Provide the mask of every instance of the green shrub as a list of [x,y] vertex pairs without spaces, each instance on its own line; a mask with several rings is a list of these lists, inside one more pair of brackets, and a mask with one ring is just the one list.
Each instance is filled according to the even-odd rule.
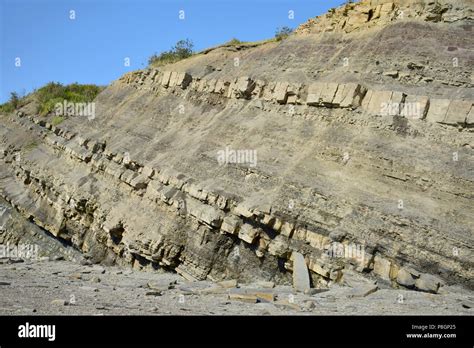
[[38,145],[38,143],[34,141],[30,143],[25,146],[24,149],[26,151],[30,151],[37,147]]
[[185,40],[181,40],[176,43],[171,49],[171,50],[163,52],[159,55],[155,54],[150,57],[148,61],[149,65],[157,66],[162,65],[173,63],[189,57],[194,53],[193,49],[194,45],[191,40],[187,39]]
[[6,114],[13,112],[15,109],[11,103],[9,102],[3,103],[5,104],[0,105],[0,112],[3,113],[8,113]]
[[9,101],[12,105],[14,109],[17,109],[19,105],[20,101],[20,99],[18,95],[19,94],[15,92],[11,92],[10,95],[10,101]]
[[57,126],[58,125],[64,121],[64,117],[60,116],[54,116],[51,121],[51,123],[53,126]]
[[20,107],[21,105],[22,98],[20,98],[17,92],[11,92],[9,101],[1,105],[0,106],[0,112],[6,113],[10,113],[14,111]]
[[235,38],[232,38],[230,41],[225,44],[225,45],[229,46],[233,46],[242,44],[242,41],[239,40]]
[[293,31],[293,29],[286,26],[279,28],[276,30],[275,37],[277,41],[282,41],[282,40],[287,38]]
[[58,103],[62,103],[66,99],[62,97],[55,97],[57,98],[48,99],[41,103],[38,107],[37,112],[38,112],[40,116],[45,116],[54,112],[56,104]]
[[53,112],[57,103],[63,103],[64,100],[75,103],[90,102],[94,100],[97,95],[101,92],[102,88],[96,85],[87,84],[83,85],[76,83],[64,86],[61,83],[51,82],[39,89],[36,93],[38,104],[37,112],[42,116],[48,115]]

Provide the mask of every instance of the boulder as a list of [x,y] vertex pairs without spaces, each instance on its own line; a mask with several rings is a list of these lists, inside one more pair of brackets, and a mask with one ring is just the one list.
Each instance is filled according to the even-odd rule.
[[286,82],[278,82],[275,87],[274,92],[274,97],[276,101],[280,104],[284,104],[287,102],[288,94],[287,89],[288,91],[289,84]]
[[141,175],[137,175],[133,180],[131,180],[130,184],[133,188],[137,190],[146,188],[149,181],[149,178],[145,175],[143,174],[139,174]]
[[452,100],[446,99],[431,99],[430,102],[429,109],[426,117],[427,121],[432,122],[436,122],[440,123],[444,121],[446,117],[451,101]]
[[231,289],[229,292],[229,299],[239,300],[240,301],[253,303],[260,302],[272,302],[276,299],[273,290],[261,289]]
[[385,76],[391,77],[393,78],[397,78],[399,74],[400,73],[396,70],[392,70],[394,71],[386,71],[382,74]]
[[122,175],[121,175],[120,179],[130,185],[131,185],[132,180],[134,180],[138,175],[137,173],[129,169],[126,169]]
[[169,87],[173,87],[176,86],[178,72],[172,71],[174,72],[171,72],[169,83]]
[[283,222],[281,226],[280,233],[284,236],[291,238],[294,230],[295,228],[294,224],[289,222]]
[[303,292],[310,288],[310,281],[308,269],[303,255],[297,252],[293,252],[292,256],[293,262],[293,287],[296,289],[294,290]]
[[401,268],[398,273],[397,276],[396,280],[398,284],[402,285],[409,288],[413,287],[415,285],[415,281],[411,274],[407,269],[403,268]]
[[234,79],[234,80],[230,82],[229,87],[227,91],[226,97],[228,98],[232,98],[234,94],[234,90],[236,86],[236,83],[237,79]]
[[327,237],[317,233],[313,231],[308,230],[306,234],[306,242],[308,242],[312,248],[323,250],[324,246],[330,243],[330,239]]
[[252,96],[256,98],[261,98],[264,92],[264,89],[267,84],[266,81],[262,80],[256,80],[255,83],[255,87],[253,91],[252,92]]
[[382,279],[386,280],[390,280],[391,262],[377,255],[374,259],[374,273],[381,277]]
[[171,76],[171,72],[169,71],[164,71],[163,74],[161,84],[164,87],[168,87],[169,85]]
[[216,283],[220,286],[224,288],[236,288],[238,284],[237,280],[233,279],[231,280],[226,280]]
[[243,76],[238,78],[235,84],[234,95],[237,98],[241,98],[248,99],[251,95],[252,92],[255,87],[255,83],[251,78],[247,76]]
[[151,180],[148,185],[147,188],[147,192],[146,194],[149,199],[156,202],[159,198],[161,201],[161,191],[162,191],[164,187],[160,182],[155,180]]
[[429,106],[429,98],[426,96],[411,95],[407,95],[401,109],[400,116],[413,119],[425,119]]
[[438,277],[432,275],[426,274],[422,274],[421,273],[420,278],[417,279],[415,283],[415,287],[419,290],[432,293],[437,293],[440,286],[442,282]]
[[274,82],[271,82],[263,88],[262,98],[266,101],[271,101],[273,97],[273,92],[276,85]]
[[273,255],[279,257],[286,255],[289,249],[289,239],[281,235],[277,235],[270,243],[268,247],[268,251],[270,255]]
[[235,234],[242,220],[235,216],[226,216],[223,220],[221,227],[221,230],[228,233],[233,234]]
[[468,115],[472,107],[472,101],[456,100],[452,100],[449,106],[445,119],[441,123],[452,125],[465,125]]
[[123,172],[124,172],[124,168],[121,166],[113,162],[110,162],[105,168],[105,172],[110,175],[118,179],[121,177]]
[[312,271],[321,276],[325,278],[329,278],[330,274],[330,268],[323,264],[321,260],[310,259],[309,268]]
[[287,104],[296,104],[298,100],[298,96],[296,95],[288,95],[287,102]]
[[145,165],[142,170],[142,174],[149,178],[151,178],[153,175],[155,171],[152,167],[148,166]]
[[[306,239],[307,229],[303,227],[297,227],[294,232],[293,235],[288,237],[294,239],[292,240],[296,240],[305,241]],[[283,233],[283,227],[282,229],[282,235]]]
[[351,84],[341,84],[339,85],[335,96],[333,102],[334,105],[344,108],[353,106],[354,98],[356,96],[356,92],[359,88],[360,90],[360,85],[353,83],[349,83]]
[[250,244],[252,244],[255,240],[258,234],[259,234],[259,230],[253,227],[252,225],[244,223],[239,230],[238,235],[239,239],[240,239]]
[[248,218],[252,217],[254,215],[253,210],[248,204],[244,203],[240,203],[240,204],[236,206],[234,210],[235,214]]
[[186,198],[186,208],[190,215],[194,217],[212,227],[220,227],[222,220],[222,215],[220,211],[215,208],[211,206],[206,205],[195,199],[191,198]]
[[306,104],[312,106],[316,106],[320,105],[320,98],[322,91],[324,87],[324,84],[320,83],[314,83],[309,85],[308,90],[308,94]]
[[186,89],[190,84],[192,81],[192,76],[184,72],[178,72],[175,78],[175,85],[182,88],[182,89]]
[[336,83],[329,83],[325,84],[321,92],[320,97],[321,102],[323,106],[329,107],[333,106],[333,101],[335,97],[339,85]]
[[184,174],[180,173],[173,173],[169,178],[169,184],[175,187],[180,190],[181,190],[184,185],[188,182],[189,178],[187,178]]
[[383,114],[387,107],[391,105],[392,101],[392,97],[393,91],[373,91],[370,95],[370,99],[366,102],[364,101],[362,107],[369,113],[375,115],[379,115]]
[[160,197],[159,195],[160,200],[168,204],[173,204],[173,198],[176,194],[178,191],[175,187],[169,186],[163,186],[162,190],[160,192]]

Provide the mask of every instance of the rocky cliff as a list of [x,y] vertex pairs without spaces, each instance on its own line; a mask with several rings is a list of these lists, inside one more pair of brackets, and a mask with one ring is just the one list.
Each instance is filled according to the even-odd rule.
[[[95,262],[129,264],[139,268],[166,268],[192,280],[271,280],[285,284],[308,271],[313,287],[325,287],[344,282],[345,273],[354,271],[392,286],[436,292],[450,283],[473,289],[474,174],[473,7],[470,1],[365,1],[344,6],[303,25],[286,40],[251,46],[221,46],[171,65],[128,73],[110,85],[95,100],[95,117],[70,116],[59,125],[34,113],[34,100],[15,115],[2,115],[0,130],[0,195],[25,217],[55,237],[79,249]],[[0,242],[14,238],[15,231],[7,220]]]

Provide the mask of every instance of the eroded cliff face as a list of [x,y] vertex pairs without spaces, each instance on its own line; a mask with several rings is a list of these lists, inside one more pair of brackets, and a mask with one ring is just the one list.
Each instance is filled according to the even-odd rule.
[[[174,270],[188,279],[238,279],[242,281],[264,279],[287,284],[298,271],[293,262],[302,255],[316,288],[344,282],[344,273],[355,270],[365,276],[387,282],[393,286],[436,292],[444,283],[473,288],[473,154],[474,94],[472,90],[473,38],[465,33],[472,22],[464,19],[457,24],[402,20],[369,33],[298,34],[280,43],[270,43],[251,48],[221,47],[160,69],[147,69],[122,76],[97,97],[94,117],[71,116],[58,126],[32,112],[31,104],[17,115],[2,116],[1,139],[0,193],[16,210],[59,238],[67,241],[96,261]],[[429,32],[438,45],[435,56],[422,64],[418,51],[408,52],[401,61],[394,50],[372,52],[370,42],[381,36],[388,39],[408,30],[421,33]],[[408,46],[422,43],[415,34],[403,43]],[[376,63],[368,54],[377,54]]]
[[359,2],[349,3],[336,9],[331,9],[328,13],[310,20],[297,28],[297,33],[302,34],[313,33],[336,32],[344,32],[346,33],[365,30],[370,28],[386,26],[388,23],[399,20],[416,20],[428,22],[443,23],[452,23],[474,19],[474,3],[462,0],[391,0],[364,0]]

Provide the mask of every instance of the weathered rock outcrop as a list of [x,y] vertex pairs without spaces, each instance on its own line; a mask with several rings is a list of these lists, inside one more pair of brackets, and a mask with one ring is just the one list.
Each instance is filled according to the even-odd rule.
[[[96,261],[127,263],[135,266],[172,269],[189,279],[262,279],[285,283],[291,281],[293,272],[299,283],[307,283],[304,271],[297,277],[304,261],[314,288],[344,282],[347,274],[355,271],[394,286],[437,293],[447,283],[473,288],[473,198],[474,186],[473,95],[470,82],[453,80],[441,87],[422,79],[400,80],[392,86],[386,82],[401,74],[364,73],[361,77],[330,66],[329,73],[314,74],[314,64],[303,65],[298,59],[315,56],[311,50],[325,46],[321,60],[332,50],[340,32],[324,36],[300,35],[239,53],[244,64],[238,68],[232,63],[235,53],[216,49],[160,69],[148,69],[128,73],[105,89],[95,101],[97,114],[93,119],[72,116],[59,125],[33,114],[1,116],[0,195],[25,216],[60,239],[68,242]],[[368,38],[357,39],[345,34],[359,57]],[[381,19],[394,9],[378,4]],[[454,68],[444,74],[459,77],[459,70]],[[297,46],[299,54],[283,56]],[[473,72],[468,60],[462,71]],[[445,25],[445,11],[439,23],[426,25]],[[439,34],[446,44],[452,38]],[[334,60],[341,59],[339,49],[334,54]]]
[[428,22],[439,22],[452,23],[464,20],[474,20],[474,6],[472,2],[466,1],[438,0],[436,1],[426,0],[365,0],[358,2],[350,3],[336,9],[332,9],[325,15],[310,20],[297,28],[297,33],[301,34],[331,32],[343,32],[347,33],[355,31],[359,31],[374,27],[379,27],[384,26],[393,21],[416,19]]
[[[238,99],[252,99],[259,102],[259,108],[264,108],[265,103],[289,104],[300,105],[305,104],[309,106],[333,108],[346,108],[355,109],[360,107],[365,111],[373,115],[386,116],[400,116],[410,119],[425,119],[429,122],[434,122],[463,127],[473,125],[473,110],[474,100],[431,99],[427,96],[409,94],[399,91],[368,89],[364,86],[354,83],[318,82],[307,85],[284,82],[267,82],[263,80],[255,79],[246,76],[237,78],[233,81],[198,79],[194,79],[189,74],[165,71],[161,73],[157,70],[135,71],[117,81],[141,90],[158,91],[159,84],[154,83],[156,77],[160,81],[169,80],[169,76],[186,76],[187,85],[179,83],[161,84],[164,88],[177,87],[184,90],[189,84],[192,91],[222,95],[224,97]],[[258,92],[252,93],[258,84]],[[302,100],[305,95],[307,100]],[[176,89],[175,93],[180,94]]]

